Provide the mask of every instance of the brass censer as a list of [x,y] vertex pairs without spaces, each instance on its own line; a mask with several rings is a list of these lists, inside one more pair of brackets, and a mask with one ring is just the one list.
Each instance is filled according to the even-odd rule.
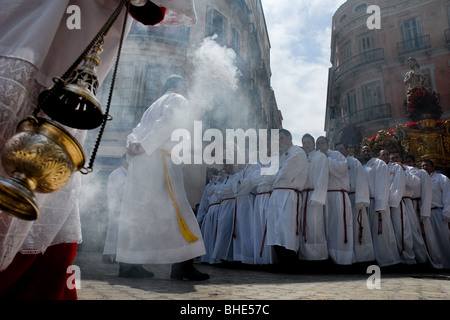
[[33,192],[48,193],[56,191],[64,187],[71,178],[72,172],[81,170],[85,162],[85,156],[81,145],[62,127],[50,120],[30,116],[19,124],[15,135],[7,141],[1,159],[5,171],[10,177],[0,179],[0,209],[4,212],[24,220],[36,220],[39,212]]
[[[39,95],[37,107],[33,114],[19,123],[16,134],[7,141],[0,157],[5,171],[9,176],[0,178],[0,211],[20,219],[30,221],[38,219],[39,211],[34,192],[49,193],[62,189],[69,181],[73,173],[77,171],[86,174],[92,171],[93,163],[107,120],[112,119],[108,114],[121,49],[125,32],[129,7],[129,0],[122,0],[108,20],[80,56],[61,78],[55,78],[54,86],[45,90]],[[98,84],[96,68],[100,63],[98,55],[102,50],[103,38],[119,15],[125,6],[126,10],[113,78],[106,113],[103,114],[100,104],[95,97]],[[88,168],[84,167],[85,161],[85,155],[82,146],[62,125],[78,129],[91,129],[102,126]],[[37,116],[40,110],[44,111],[52,120]]]

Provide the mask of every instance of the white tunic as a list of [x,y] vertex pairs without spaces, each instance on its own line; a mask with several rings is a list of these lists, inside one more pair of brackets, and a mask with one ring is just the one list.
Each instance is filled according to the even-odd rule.
[[349,173],[350,188],[349,195],[352,207],[353,219],[353,242],[354,262],[362,262],[375,260],[375,256],[370,229],[370,225],[366,208],[370,203],[370,194],[368,182],[361,162],[353,156],[347,156],[347,162]]
[[390,215],[389,201],[390,177],[387,164],[383,161],[377,158],[371,158],[364,166],[365,171],[369,186],[371,202],[368,210],[372,237],[376,260],[380,267],[397,264],[401,262],[397,246],[394,232]]
[[450,182],[449,178],[442,174],[437,172],[431,173],[432,191],[431,214],[430,220],[438,241],[438,245],[442,253],[441,259],[443,267],[450,270]]
[[406,212],[408,201],[404,202],[405,193],[407,185],[407,178],[411,178],[409,180],[410,186],[414,181],[413,176],[407,175],[406,168],[396,163],[388,163],[391,185],[390,183],[389,205],[390,203],[391,218],[399,252],[402,262],[406,264],[413,264],[416,262],[414,252],[412,247],[413,245],[413,240],[412,233]]
[[420,190],[421,181],[417,173],[418,169],[407,166],[403,166],[406,170],[406,184],[405,193],[400,206],[401,212],[403,215],[403,238],[399,238],[403,241],[402,244],[405,252],[403,255],[403,259],[406,255],[406,252],[409,252],[409,256],[414,258],[415,261],[419,263],[426,263],[429,259],[425,243],[420,226],[419,217],[414,206],[414,201],[416,190]]
[[255,164],[248,164],[238,173],[239,177],[233,188],[233,192],[236,198],[236,206],[235,229],[233,240],[233,259],[236,261],[240,261],[246,264],[254,264],[254,249],[253,245],[254,233],[253,223],[254,217],[254,202],[256,191],[256,185],[253,184],[254,181],[250,179],[254,171],[259,170],[259,166]]
[[443,268],[442,263],[442,255],[438,243],[437,238],[430,221],[431,207],[432,194],[431,177],[425,170],[409,167],[411,172],[420,178],[420,185],[413,187],[411,193],[412,200],[416,215],[420,228],[422,236],[426,246],[430,263],[434,268],[441,269]]
[[[7,89],[0,94],[0,148],[2,150],[5,142],[15,133],[17,123],[32,113],[37,103],[37,94],[46,87],[53,84],[52,78],[63,74],[81,53],[117,6],[120,1],[97,0],[99,1],[61,0],[48,1],[44,0],[4,0],[0,12],[0,61],[2,73],[0,87]],[[61,243],[80,243],[82,239],[78,205],[78,196],[81,184],[81,175],[76,171],[67,185],[59,191],[49,194],[35,194],[39,210],[39,218],[35,221],[23,221],[0,212],[0,271],[7,267],[18,252],[25,254],[36,254],[45,252],[48,246]],[[101,56],[102,64],[97,68],[100,85],[113,63],[118,46],[122,23],[115,23],[105,39],[104,50]],[[65,11],[69,5],[77,5],[81,8],[82,30],[68,29],[66,23],[68,16]],[[86,131],[66,128],[80,144],[83,144]],[[129,27],[133,19],[129,19]],[[2,174],[4,168],[0,167]]]
[[235,173],[227,176],[222,184],[221,188],[217,190],[217,195],[220,202],[217,215],[217,231],[215,244],[213,254],[213,259],[229,261],[233,261],[233,238],[235,234],[236,201],[235,195],[233,191],[233,187],[239,178],[239,174]]
[[327,201],[325,208],[325,229],[326,233],[328,250],[330,258],[337,264],[350,265],[353,260],[353,218],[351,204],[348,192],[350,189],[347,160],[339,151],[333,150],[327,150],[328,157],[329,175]]
[[108,224],[106,238],[104,247],[103,254],[108,255],[116,255],[117,242],[119,219],[122,202],[123,193],[124,187],[126,180],[126,169],[122,166],[112,171],[108,178],[107,187],[108,213]]
[[276,262],[276,256],[272,246],[267,246],[266,236],[267,234],[267,224],[266,211],[269,201],[275,179],[275,175],[262,175],[260,169],[253,173],[252,177],[253,179],[253,184],[257,185],[256,194],[254,201],[254,218],[253,223],[254,245],[254,264],[271,264]]
[[[119,0],[97,0],[93,1],[75,0],[3,0],[0,12],[0,62],[3,73],[0,82],[0,86],[9,89],[0,95],[0,112],[5,118],[0,117],[0,151],[7,139],[14,134],[18,122],[30,114],[35,107],[38,93],[45,87],[53,85],[52,78],[63,75],[100,29],[119,4]],[[80,243],[82,239],[78,205],[78,196],[81,185],[81,174],[76,172],[69,183],[62,189],[51,194],[36,194],[37,202],[40,211],[38,220],[33,222],[20,220],[0,212],[0,272],[7,267],[17,253],[34,254],[45,252],[48,246],[61,243]],[[115,61],[122,25],[120,17],[110,30],[104,40],[103,51],[100,56],[101,64],[97,69],[98,78],[100,85]],[[176,5],[173,0],[159,0],[158,3],[169,8],[167,24],[173,23],[177,20],[188,25],[196,22],[193,0],[188,0]],[[69,29],[66,24],[70,15],[65,12],[70,5],[79,6],[81,14],[81,29]],[[66,128],[81,145],[84,141],[86,131]],[[132,4],[141,5],[143,0],[131,0]],[[132,19],[128,19],[127,33],[131,25]],[[0,165],[0,174],[4,170]]]
[[205,245],[205,249],[206,251],[205,255],[201,256],[201,261],[212,264],[213,263],[218,263],[221,261],[212,258],[214,248],[216,239],[217,221],[217,215],[220,203],[218,201],[217,192],[216,190],[221,187],[221,181],[215,180],[214,182],[210,182],[205,188],[202,198],[197,216],[197,220],[198,220],[201,226],[201,230]]
[[282,246],[290,250],[298,252],[299,244],[299,231],[300,215],[302,203],[302,197],[301,193],[305,186],[308,172],[307,167],[308,164],[305,152],[298,146],[293,145],[284,153],[280,157],[280,168],[276,175],[273,187],[273,191],[269,200],[267,211],[267,244]]
[[326,260],[328,256],[327,242],[325,232],[325,218],[324,207],[327,197],[329,174],[328,159],[321,151],[314,150],[307,154],[308,164],[308,173],[306,185],[302,193],[303,203],[301,214],[301,227],[299,247],[299,259],[304,260]]
[[127,142],[140,143],[145,152],[136,156],[128,156],[129,165],[120,218],[116,261],[134,264],[162,264],[179,262],[191,259],[205,254],[205,249],[199,226],[186,195],[184,188],[183,176],[181,166],[173,163],[170,153],[173,144],[170,140],[171,134],[174,130],[183,126],[186,116],[189,111],[186,99],[177,93],[168,92],[151,105],[143,115],[141,121],[127,138]]

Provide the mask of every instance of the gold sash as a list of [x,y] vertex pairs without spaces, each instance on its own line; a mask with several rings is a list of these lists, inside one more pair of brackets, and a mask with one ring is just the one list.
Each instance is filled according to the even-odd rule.
[[166,156],[170,154],[167,151],[161,150],[160,151],[162,155],[164,168],[164,173],[166,185],[168,191],[171,199],[176,211],[178,219],[178,223],[180,228],[181,233],[186,241],[189,242],[194,242],[198,240],[198,239],[188,228],[182,216],[179,208],[177,204],[170,179],[169,173],[166,161]]

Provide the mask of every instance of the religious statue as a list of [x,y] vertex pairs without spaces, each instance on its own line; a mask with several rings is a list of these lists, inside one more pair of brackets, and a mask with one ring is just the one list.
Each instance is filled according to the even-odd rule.
[[404,80],[404,84],[408,86],[407,97],[407,102],[413,88],[424,87],[429,90],[429,85],[428,76],[420,67],[418,62],[415,58],[411,57],[407,60],[411,70],[406,73]]
[[423,71],[415,58],[411,57],[407,60],[411,70],[406,73],[404,80],[404,84],[408,86],[405,104],[407,111],[409,117],[415,121],[423,119],[430,119],[432,118],[436,120],[440,118],[442,114],[440,103],[439,95],[429,87],[429,79],[428,74]]

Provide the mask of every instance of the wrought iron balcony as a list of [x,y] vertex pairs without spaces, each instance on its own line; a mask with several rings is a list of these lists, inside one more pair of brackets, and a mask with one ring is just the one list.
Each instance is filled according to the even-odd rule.
[[363,52],[353,57],[339,65],[333,72],[333,77],[335,83],[340,77],[354,69],[365,65],[377,62],[381,62],[385,60],[384,53],[384,47],[375,49]]
[[418,37],[409,40],[398,42],[397,45],[398,55],[403,55],[414,52],[425,50],[431,48],[431,40],[430,35],[426,35]]
[[391,118],[391,105],[388,103],[382,104],[369,107],[344,115],[341,119],[337,119],[336,129],[337,133],[341,131],[346,123],[360,124],[367,123],[371,121],[387,119]]

